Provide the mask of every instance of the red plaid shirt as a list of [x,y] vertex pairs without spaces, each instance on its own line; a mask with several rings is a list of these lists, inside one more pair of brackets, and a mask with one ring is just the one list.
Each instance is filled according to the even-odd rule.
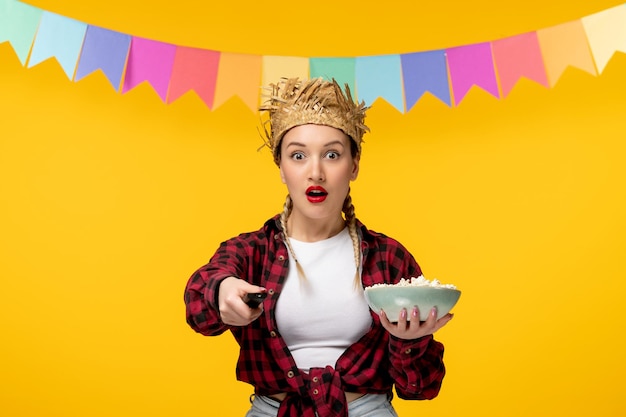
[[[287,392],[287,397],[280,405],[279,416],[310,417],[347,416],[347,406],[344,392],[377,393],[391,393],[393,384],[399,397],[405,399],[432,399],[438,394],[445,372],[443,361],[443,345],[429,336],[413,340],[402,340],[389,335],[381,325],[378,315],[372,312],[372,325],[368,332],[341,355],[334,367],[314,368],[307,373],[299,370],[277,327],[275,312],[276,303],[287,275],[289,258],[277,215],[256,232],[242,234],[221,244],[209,263],[198,269],[189,279],[185,292],[187,322],[196,331],[204,335],[218,335],[229,329],[241,347],[237,368],[237,378],[254,386],[256,395],[269,395]],[[403,277],[413,277],[421,274],[420,268],[411,254],[398,242],[382,234],[370,231],[358,221],[358,227],[363,255],[362,283],[364,287],[379,283],[396,283]],[[221,322],[218,307],[218,291],[221,281],[231,275],[268,289],[268,297],[264,303],[264,314],[249,325],[241,327],[229,326]]]

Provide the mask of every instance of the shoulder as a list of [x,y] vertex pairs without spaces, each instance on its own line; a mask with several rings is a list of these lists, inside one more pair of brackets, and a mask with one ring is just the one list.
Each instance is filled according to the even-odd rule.
[[357,225],[362,241],[364,257],[364,269],[363,280],[364,285],[371,285],[374,283],[396,283],[403,277],[418,276],[421,274],[421,270],[413,255],[404,245],[397,240],[383,233],[370,230],[361,223],[357,221]]
[[363,248],[367,254],[384,259],[388,262],[415,262],[413,255],[400,241],[383,233],[368,229],[364,224],[357,220],[357,227],[362,240]]
[[361,221],[357,219],[357,228],[359,232],[361,239],[365,242],[371,247],[372,245],[377,246],[381,246],[385,247],[389,246],[403,248],[404,250],[404,247],[399,241],[394,238],[387,235],[381,232],[375,231],[368,228]]
[[278,220],[278,215],[277,215],[267,220],[259,229],[253,231],[243,232],[238,235],[233,237],[222,243],[222,245],[253,245],[256,243],[266,241],[273,238],[281,232],[280,226]]

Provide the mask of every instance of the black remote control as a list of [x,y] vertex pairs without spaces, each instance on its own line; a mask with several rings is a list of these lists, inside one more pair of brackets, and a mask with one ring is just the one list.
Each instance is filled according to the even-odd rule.
[[263,292],[261,293],[248,293],[244,296],[243,301],[251,308],[257,308],[263,301],[267,296],[267,292]]

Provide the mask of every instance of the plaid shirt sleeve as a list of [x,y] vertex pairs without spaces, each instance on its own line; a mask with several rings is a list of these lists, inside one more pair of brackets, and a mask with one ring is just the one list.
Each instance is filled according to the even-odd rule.
[[445,372],[443,361],[443,345],[434,340],[433,336],[429,335],[413,341],[400,340],[391,335],[389,340],[390,362],[390,374],[394,382],[398,396],[404,399],[413,399],[422,400],[435,398],[439,392]]
[[187,323],[197,332],[207,336],[218,335],[231,328],[222,322],[219,315],[218,294],[220,283],[226,278],[231,276],[243,278],[246,272],[248,256],[247,251],[248,245],[244,244],[244,235],[239,236],[222,243],[214,255],[207,264],[195,271],[190,278],[185,289],[184,300],[185,298]]

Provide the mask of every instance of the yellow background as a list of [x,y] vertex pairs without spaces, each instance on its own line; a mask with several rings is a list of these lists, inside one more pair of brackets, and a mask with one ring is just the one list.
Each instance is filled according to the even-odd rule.
[[[184,322],[183,287],[193,270],[207,261],[219,242],[242,231],[255,229],[282,207],[285,192],[267,150],[259,152],[258,118],[236,97],[212,112],[192,93],[167,107],[145,83],[123,96],[112,89],[101,72],[72,83],[53,59],[27,70],[21,66],[9,44],[0,45],[0,413],[8,417],[244,416],[251,387],[235,381],[236,347],[230,335],[208,339],[192,332]],[[414,253],[428,277],[456,284],[463,292],[453,321],[437,335],[445,343],[448,372],[439,398],[423,402],[393,401],[402,416],[616,416],[624,414],[623,376],[626,370],[622,301],[624,292],[626,227],[624,112],[626,108],[626,55],[618,53],[598,78],[571,67],[551,90],[523,79],[507,98],[498,100],[475,87],[458,107],[449,108],[429,94],[404,116],[380,99],[367,116],[372,132],[366,137],[360,177],[352,188],[357,214],[369,227],[396,237]],[[616,0],[493,2],[487,0],[432,2],[388,1],[373,5],[362,1],[297,3],[176,1],[172,3],[118,0],[105,2],[32,0],[33,5],[95,25],[166,42],[215,50],[267,55],[350,56],[413,52],[487,41],[559,24],[620,4]]]

